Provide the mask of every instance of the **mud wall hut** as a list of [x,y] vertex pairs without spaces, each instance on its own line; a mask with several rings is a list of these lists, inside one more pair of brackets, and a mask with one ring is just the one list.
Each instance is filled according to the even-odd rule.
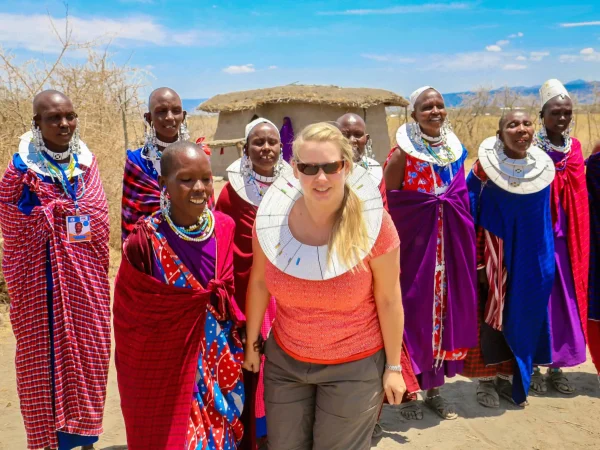
[[373,150],[378,161],[383,162],[392,145],[389,139],[385,107],[390,106],[406,107],[409,103],[403,98],[387,90],[363,88],[343,88],[335,86],[295,85],[221,94],[211,98],[197,107],[202,111],[219,114],[218,124],[213,141],[209,143],[213,149],[211,158],[214,175],[225,175],[225,170],[239,155],[245,127],[255,115],[269,119],[281,128],[284,117],[290,117],[295,134],[307,125],[315,122],[336,120],[341,115],[348,112],[356,113],[365,119],[368,131],[373,141]]

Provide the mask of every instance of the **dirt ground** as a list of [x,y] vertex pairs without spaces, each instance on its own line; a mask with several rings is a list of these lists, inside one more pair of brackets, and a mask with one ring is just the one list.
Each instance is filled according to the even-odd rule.
[[[499,409],[491,410],[478,405],[475,398],[475,383],[461,377],[453,378],[444,389],[444,394],[456,405],[460,417],[454,421],[442,421],[430,411],[425,410],[423,421],[403,421],[397,409],[388,406],[383,410],[382,423],[385,432],[382,438],[373,441],[373,448],[389,450],[409,447],[416,449],[590,449],[600,447],[600,387],[591,361],[581,366],[567,370],[578,391],[572,398],[565,398],[552,391],[546,397],[530,397],[530,404],[524,411],[503,401]],[[20,450],[26,448],[25,434],[20,413],[16,388],[14,362],[15,342],[8,320],[6,305],[0,305],[0,450]],[[105,432],[95,448],[103,450],[117,450],[126,449],[126,436],[120,409],[114,362],[111,362],[104,425]]]

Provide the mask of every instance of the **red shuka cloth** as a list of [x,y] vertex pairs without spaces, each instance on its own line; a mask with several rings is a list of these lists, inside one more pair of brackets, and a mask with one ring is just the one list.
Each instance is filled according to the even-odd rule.
[[[205,290],[194,290],[169,286],[136,269],[133,265],[146,267],[152,257],[148,252],[135,255],[133,251],[128,251],[129,240],[124,245],[124,255],[115,283],[114,322],[116,348],[115,358],[122,411],[126,424],[128,446],[129,450],[170,449],[183,449],[187,429],[202,334],[208,302],[215,301],[225,303],[231,317],[235,318],[231,303],[233,292],[233,256],[232,247],[235,225],[231,219],[221,213],[215,212],[215,234],[217,242],[217,278],[211,281]],[[132,232],[130,239],[134,239],[144,225],[140,223]]]
[[[89,436],[96,436],[102,433],[102,422],[110,355],[110,288],[108,279],[109,251],[108,247],[109,231],[108,206],[94,157],[90,167],[80,166],[84,172],[85,195],[78,202],[80,214],[90,215],[92,242],[68,244],[66,230],[66,216],[75,215],[73,200],[66,198],[60,183],[45,183],[30,169],[23,174],[10,163],[0,184],[0,223],[4,240],[3,270],[11,300],[10,319],[17,343],[15,360],[18,392],[29,448],[58,447],[56,431]],[[55,362],[55,394],[53,400],[46,273],[46,246],[49,242],[53,281],[54,342]],[[22,213],[17,206],[25,185],[38,196],[41,206],[35,206],[29,216]],[[82,183],[78,183],[78,195],[82,194]]]
[[585,174],[585,166],[580,143],[577,139],[572,138],[572,146],[565,165],[561,163],[556,164],[556,175],[551,187],[551,207],[553,222],[558,218],[559,204],[563,207],[568,218],[568,234],[567,239],[580,320],[586,341],[588,340],[587,323],[588,299],[588,282],[590,239],[590,223],[588,197]]

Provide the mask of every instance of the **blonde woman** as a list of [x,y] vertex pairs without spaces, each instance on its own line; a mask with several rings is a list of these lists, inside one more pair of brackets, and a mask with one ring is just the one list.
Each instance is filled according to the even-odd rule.
[[247,331],[244,368],[256,372],[260,364],[259,332],[270,296],[276,298],[277,308],[274,326],[265,346],[265,399],[270,449],[368,449],[384,392],[390,404],[399,404],[406,389],[401,372],[400,360],[404,322],[399,281],[399,239],[391,218],[384,210],[378,188],[363,167],[353,167],[353,149],[336,126],[319,123],[305,127],[293,144],[293,172],[279,177],[264,197],[258,210],[253,239],[254,261],[250,278],[246,307]]

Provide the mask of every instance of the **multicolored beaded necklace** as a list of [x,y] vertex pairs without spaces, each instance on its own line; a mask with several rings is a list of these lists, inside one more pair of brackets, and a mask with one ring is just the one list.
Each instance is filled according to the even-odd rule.
[[172,230],[181,238],[187,241],[198,242],[204,241],[211,237],[214,231],[215,224],[213,212],[206,207],[196,223],[187,227],[181,227],[174,224],[169,214],[163,214],[163,216]]

